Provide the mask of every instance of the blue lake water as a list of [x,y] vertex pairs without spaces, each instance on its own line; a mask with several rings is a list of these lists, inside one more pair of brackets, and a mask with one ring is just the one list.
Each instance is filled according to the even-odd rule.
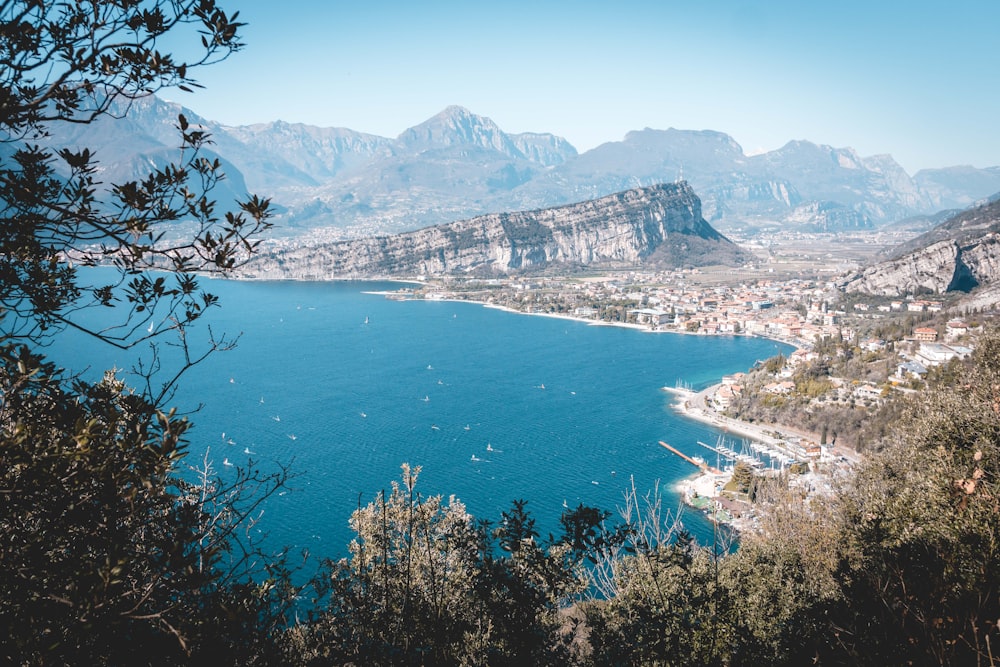
[[[524,498],[543,531],[555,530],[564,505],[584,503],[616,511],[632,476],[641,494],[660,481],[667,508],[679,509],[675,483],[697,470],[657,444],[661,439],[692,455],[709,455],[696,441],[715,443],[719,431],[679,417],[670,407],[672,396],[661,389],[681,381],[697,388],[790,348],[766,339],[659,334],[507,312],[469,303],[391,300],[365,292],[398,288],[390,283],[207,282],[223,304],[208,315],[214,332],[243,333],[236,350],[214,355],[185,375],[174,403],[184,410],[205,404],[192,418],[189,463],[199,462],[206,449],[222,477],[233,473],[222,461],[243,465],[250,454],[267,470],[280,461],[297,473],[289,493],[269,499],[260,525],[271,542],[333,558],[347,553],[350,512],[398,479],[402,462],[422,466],[418,492],[457,496],[476,517],[497,520],[513,499]],[[73,368],[128,367],[129,361],[114,351],[67,334],[48,351],[53,360]],[[703,542],[711,541],[712,526],[693,510],[683,514],[684,525]],[[203,326],[190,334],[194,340],[207,334]]]

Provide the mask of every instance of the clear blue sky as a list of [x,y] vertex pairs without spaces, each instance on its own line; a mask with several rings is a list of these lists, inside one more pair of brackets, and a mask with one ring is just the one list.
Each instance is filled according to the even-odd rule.
[[455,103],[494,120],[506,132],[549,132],[565,137],[581,152],[641,128],[712,129],[728,133],[748,152],[775,149],[794,139],[856,149],[862,156],[889,153],[911,174],[922,168],[969,164],[980,167],[1000,165],[1000,39],[1000,0],[901,1],[893,0],[668,0],[600,2],[526,2],[338,0],[219,0],[249,24],[244,31],[247,48],[224,63],[199,71],[198,80],[208,88],[191,95],[172,90],[166,96],[211,119],[234,125],[278,120],[349,129],[393,137]]

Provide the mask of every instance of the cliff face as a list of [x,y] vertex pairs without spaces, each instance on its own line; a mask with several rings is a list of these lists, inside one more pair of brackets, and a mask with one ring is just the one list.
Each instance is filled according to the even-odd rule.
[[1000,281],[1000,202],[989,202],[953,216],[929,232],[898,248],[892,258],[869,267],[844,282],[843,286],[846,291],[888,296],[902,296],[924,292],[941,294],[950,291],[968,291]]
[[492,214],[396,235],[360,239],[265,254],[245,269],[247,278],[326,279],[449,274],[499,275],[560,264],[570,266],[677,266],[686,264],[737,263],[747,260],[748,256],[702,219],[700,200],[685,182],[634,189],[577,204],[525,212]]
[[960,247],[953,241],[942,241],[897,259],[881,263],[866,269],[860,274],[848,280],[844,286],[845,291],[885,296],[900,296],[921,292],[942,293],[949,290],[964,264],[960,261]]

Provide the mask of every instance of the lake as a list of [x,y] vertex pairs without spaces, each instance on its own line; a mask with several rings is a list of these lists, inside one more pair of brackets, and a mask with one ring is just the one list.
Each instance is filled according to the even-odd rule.
[[[223,478],[252,457],[268,470],[285,463],[297,474],[288,493],[268,499],[260,526],[271,543],[330,557],[346,555],[351,511],[400,478],[401,463],[423,466],[417,490],[424,495],[455,495],[477,517],[496,521],[513,499],[524,498],[543,531],[555,531],[564,505],[588,504],[615,511],[631,481],[644,494],[659,481],[667,508],[679,510],[676,482],[698,471],[657,444],[660,439],[691,455],[708,454],[696,441],[714,443],[720,433],[708,426],[681,418],[670,408],[672,396],[661,388],[682,382],[697,389],[790,348],[767,339],[662,334],[503,311],[472,303],[390,300],[372,292],[399,288],[391,283],[244,282],[215,280],[204,282],[223,304],[206,316],[215,333],[242,334],[237,349],[214,355],[185,374],[174,402],[182,411],[204,404],[192,417],[189,463],[200,461],[206,451]],[[53,360],[76,369],[128,368],[130,361],[119,352],[67,333],[48,351]],[[704,543],[712,539],[712,526],[704,517],[689,509],[683,516],[685,527]],[[193,340],[204,340],[208,332],[203,324],[190,333]]]

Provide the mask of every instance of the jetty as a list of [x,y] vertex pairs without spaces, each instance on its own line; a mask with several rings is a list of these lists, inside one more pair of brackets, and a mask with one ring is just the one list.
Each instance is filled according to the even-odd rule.
[[659,441],[659,444],[671,452],[705,472],[713,474],[721,474],[721,471],[708,465],[705,461],[692,458],[663,441]]
[[701,441],[696,441],[698,445],[706,448],[726,459],[734,461],[739,457],[734,451],[729,448],[724,446],[721,441],[722,439],[720,435],[720,443],[715,446],[710,445]]

